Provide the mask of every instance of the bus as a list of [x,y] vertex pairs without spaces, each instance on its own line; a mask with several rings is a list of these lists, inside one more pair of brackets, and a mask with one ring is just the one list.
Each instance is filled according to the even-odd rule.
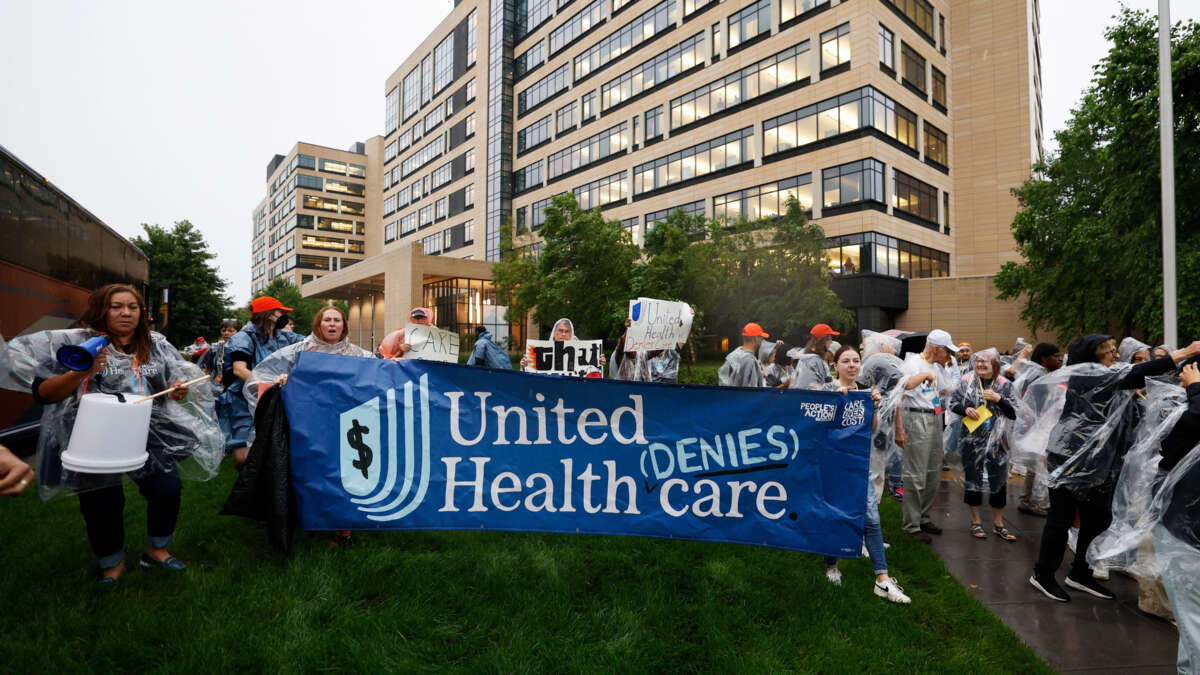
[[[149,261],[145,253],[0,144],[0,332],[6,340],[35,331],[74,327],[85,308],[90,290],[111,283],[128,283],[146,294],[149,278]],[[0,389],[0,442],[22,456],[33,453],[41,411],[30,395]]]

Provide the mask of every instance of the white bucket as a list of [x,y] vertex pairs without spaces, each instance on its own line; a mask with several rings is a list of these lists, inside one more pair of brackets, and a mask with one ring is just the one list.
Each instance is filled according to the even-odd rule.
[[145,397],[125,394],[126,403],[121,403],[115,395],[91,392],[81,398],[75,422],[67,449],[60,455],[64,468],[77,472],[102,474],[121,473],[142,468],[148,457],[146,447],[153,404],[132,405]]

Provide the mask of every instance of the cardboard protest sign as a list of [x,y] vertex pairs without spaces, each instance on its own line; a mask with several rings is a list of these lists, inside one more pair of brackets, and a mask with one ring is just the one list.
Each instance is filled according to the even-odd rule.
[[524,372],[545,373],[577,377],[604,377],[600,358],[603,353],[603,340],[573,340],[569,341],[527,340],[525,349],[528,361]]
[[690,333],[694,312],[688,303],[641,297],[630,301],[630,311],[629,316],[632,322],[626,333],[625,351],[650,351],[676,348],[677,345],[686,341]]
[[458,362],[460,343],[460,339],[457,333],[426,325],[408,323],[405,327],[405,342],[413,348],[404,357],[422,360],[428,360],[454,363]]

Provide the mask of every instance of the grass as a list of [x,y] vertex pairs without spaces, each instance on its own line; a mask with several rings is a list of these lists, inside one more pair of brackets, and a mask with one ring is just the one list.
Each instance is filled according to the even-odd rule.
[[[882,515],[892,569],[914,600],[910,607],[889,604],[871,594],[871,567],[867,560],[843,561],[844,587],[827,584],[819,557],[764,548],[616,537],[459,532],[369,532],[356,534],[357,548],[339,549],[326,534],[298,535],[289,560],[269,549],[260,524],[216,515],[234,480],[229,465],[210,484],[184,483],[184,507],[173,552],[190,565],[184,575],[132,569],[113,590],[95,586],[83,525],[73,497],[43,504],[32,494],[0,503],[8,529],[0,575],[4,670],[17,666],[24,672],[137,671],[553,671],[1051,672],[1026,645],[954,581],[930,549],[899,532],[899,508],[885,499]],[[126,522],[130,561],[135,563],[144,533],[144,500],[127,484]]]

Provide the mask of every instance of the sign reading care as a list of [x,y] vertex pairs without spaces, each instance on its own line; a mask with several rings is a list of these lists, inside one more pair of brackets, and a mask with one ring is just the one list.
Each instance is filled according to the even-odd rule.
[[457,363],[460,349],[460,339],[458,333],[426,325],[408,323],[405,327],[405,341],[413,348],[406,354],[406,358]]
[[847,557],[860,554],[866,496],[872,405],[867,392],[835,393],[795,390],[749,390],[550,377],[415,360],[396,362],[303,352],[282,392],[291,428],[291,469],[301,528],[308,530],[375,529],[458,529],[630,535],[752,544]]

